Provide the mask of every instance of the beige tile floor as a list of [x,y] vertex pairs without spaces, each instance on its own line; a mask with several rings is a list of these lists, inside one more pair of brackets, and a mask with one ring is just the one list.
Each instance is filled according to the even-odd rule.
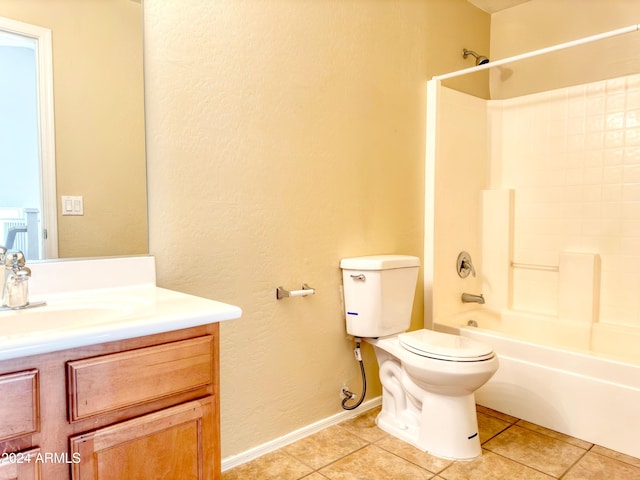
[[429,455],[381,431],[374,423],[379,409],[370,410],[355,418],[329,428],[223,473],[222,480],[320,480],[329,479],[396,480],[400,479],[415,480],[548,480],[552,479],[573,480],[640,480],[640,459],[624,455],[584,441],[561,434],[513,417],[479,406],[478,411],[479,434],[483,449],[482,457],[472,461],[449,461]]

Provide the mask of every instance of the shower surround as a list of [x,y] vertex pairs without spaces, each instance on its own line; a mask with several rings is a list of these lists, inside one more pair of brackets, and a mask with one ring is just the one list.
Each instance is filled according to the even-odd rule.
[[[513,189],[512,258],[513,262],[511,308],[556,316],[571,295],[585,303],[593,302],[593,321],[622,328],[640,329],[640,275],[634,266],[640,262],[640,75],[634,75],[510,99],[488,102],[489,128],[491,134],[490,189]],[[562,273],[558,273],[562,251],[599,256],[600,268],[594,274],[595,287],[590,292],[580,288],[572,291],[561,283]],[[485,232],[484,246],[490,248],[491,232]],[[558,294],[565,289],[565,299]]]
[[[425,238],[425,287],[426,321],[433,320],[435,329],[454,330],[492,344],[501,358],[501,369],[477,396],[480,404],[637,456],[640,451],[621,440],[622,426],[634,421],[640,396],[637,384],[627,384],[619,379],[640,377],[640,274],[634,266],[640,264],[640,74],[622,77],[504,100],[483,100],[446,88],[434,79],[428,85],[428,125],[426,218],[431,220]],[[455,273],[455,259],[460,250],[470,251],[479,276],[460,280]],[[461,292],[483,293],[487,304],[481,308],[460,304]],[[604,431],[601,427],[603,419],[620,426],[619,431]],[[480,329],[466,328],[467,319],[479,320]],[[566,387],[579,381],[580,396]],[[548,403],[558,405],[559,409],[549,414]],[[558,364],[550,363],[550,358],[561,359]],[[461,130],[468,141],[460,142]]]
[[[432,80],[429,84],[431,103],[437,105],[429,121],[426,202],[427,229],[426,256],[433,260],[424,267],[427,290],[432,289],[433,316],[451,315],[469,306],[460,305],[460,292],[484,293],[487,307],[499,310],[510,309],[640,333],[640,274],[635,266],[640,264],[640,75],[632,75],[505,100],[483,100],[447,88]],[[451,266],[462,250],[470,251],[479,274],[477,278],[459,279]],[[461,129],[469,142],[459,142]]]

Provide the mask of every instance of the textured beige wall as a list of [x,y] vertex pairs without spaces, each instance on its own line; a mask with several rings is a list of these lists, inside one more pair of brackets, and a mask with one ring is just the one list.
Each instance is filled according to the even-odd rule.
[[[234,455],[341,411],[339,391],[344,383],[359,392],[359,371],[352,354],[353,344],[345,332],[341,301],[340,258],[377,253],[403,253],[422,256],[423,238],[426,80],[451,61],[441,45],[468,35],[469,27],[454,14],[461,9],[476,9],[463,0],[431,1],[207,1],[173,2],[145,0],[145,70],[146,77],[150,250],[156,256],[159,285],[239,305],[244,311],[241,319],[222,325],[221,363],[223,456]],[[318,290],[314,297],[275,300],[275,287],[298,288],[305,281]],[[363,349],[370,382],[369,399],[380,394],[374,355],[368,346]],[[413,328],[422,327],[422,287],[420,278],[414,305]],[[488,34],[489,17],[483,15],[483,32]],[[449,28],[430,29],[436,22]]]
[[[463,49],[472,50],[479,54],[492,58],[490,50],[490,15],[479,9],[471,6],[465,1],[436,0],[429,2],[429,14],[426,21],[426,26],[431,41],[427,48],[428,78],[468,68],[475,66],[475,58],[469,56],[463,59]],[[442,85],[456,90],[483,98],[489,98],[489,71],[484,71],[473,74],[457,77],[444,81]]]
[[[491,19],[491,55],[494,60],[500,59],[637,24],[640,20],[640,8],[637,0],[531,0],[521,5],[495,13]],[[522,61],[491,70],[491,97],[497,99],[538,92],[640,72],[640,33],[632,33],[545,55],[535,59]]]
[[[0,16],[52,29],[54,92],[59,257],[69,257],[138,254],[147,252],[146,169],[145,163],[142,26],[142,4],[129,0],[111,0],[107,2],[98,0],[0,0]],[[84,217],[60,216],[60,195],[81,195],[84,199]]]

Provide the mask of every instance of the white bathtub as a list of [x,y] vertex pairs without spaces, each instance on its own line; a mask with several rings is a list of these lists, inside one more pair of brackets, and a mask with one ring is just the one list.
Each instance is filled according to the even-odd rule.
[[[513,312],[496,313],[485,310],[475,310],[452,316],[434,324],[434,330],[460,334],[490,344],[499,355],[500,366],[495,376],[475,394],[477,403],[531,422],[635,457],[640,457],[640,333],[628,328],[596,325],[592,328],[579,324],[563,323],[554,318]],[[476,320],[478,327],[467,326],[468,320]],[[613,358],[613,352],[619,352],[623,361]]]

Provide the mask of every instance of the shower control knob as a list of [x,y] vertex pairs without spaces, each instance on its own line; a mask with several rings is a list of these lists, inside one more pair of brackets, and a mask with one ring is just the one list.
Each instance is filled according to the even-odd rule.
[[472,262],[471,257],[469,253],[463,250],[458,256],[456,266],[457,271],[458,275],[462,278],[467,278],[471,273],[475,278],[476,274],[475,269]]

